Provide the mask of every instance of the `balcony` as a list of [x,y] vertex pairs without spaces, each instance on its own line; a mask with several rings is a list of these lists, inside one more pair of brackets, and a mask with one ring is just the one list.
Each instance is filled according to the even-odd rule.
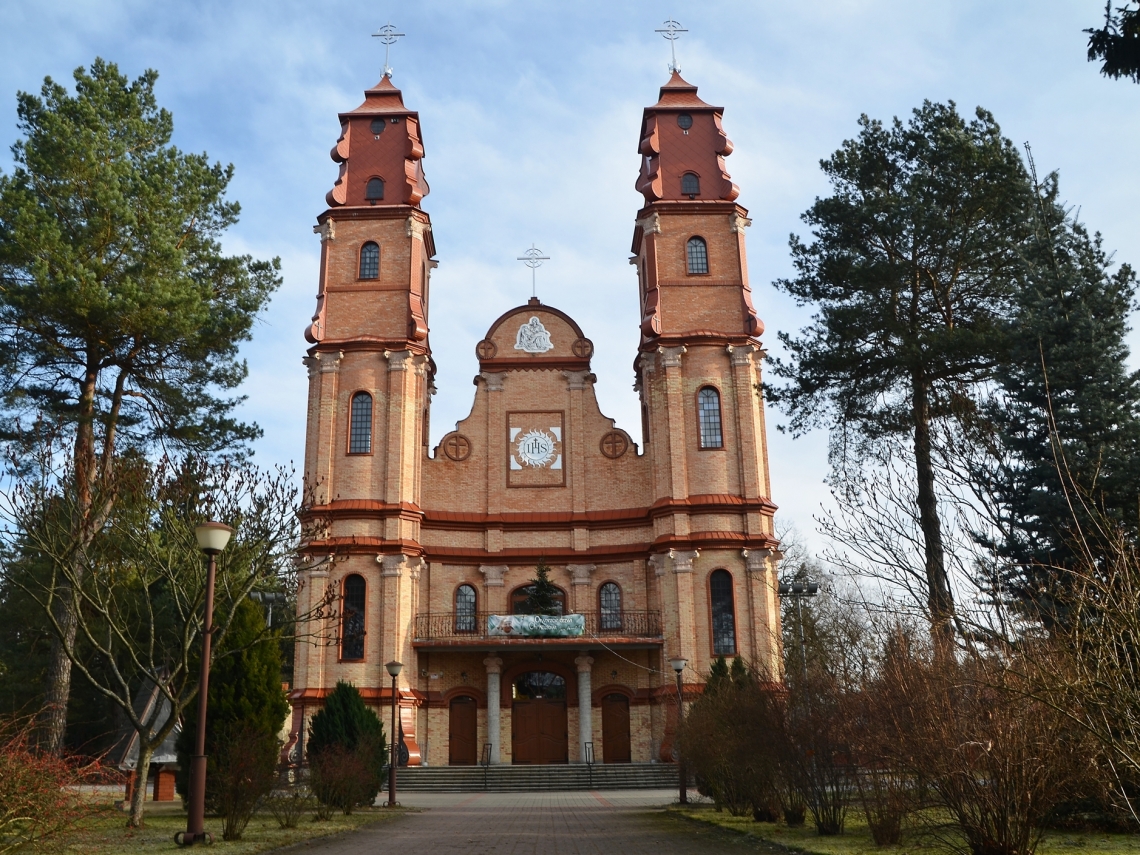
[[623,611],[618,614],[607,614],[604,621],[598,612],[581,613],[585,624],[582,636],[549,638],[508,637],[488,634],[488,617],[494,612],[479,612],[472,615],[457,615],[453,613],[439,613],[421,614],[415,617],[413,645],[418,648],[452,648],[475,647],[482,649],[516,647],[554,647],[577,648],[600,642],[608,646],[639,647],[659,647],[663,642],[660,611]]

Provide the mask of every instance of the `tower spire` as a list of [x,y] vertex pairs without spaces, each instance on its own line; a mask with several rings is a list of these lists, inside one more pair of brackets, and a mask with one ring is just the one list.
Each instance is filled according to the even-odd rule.
[[393,71],[389,64],[390,48],[398,39],[406,35],[397,31],[390,21],[371,36],[380,39],[385,46],[385,57],[383,73],[383,78],[391,78]]
[[680,23],[671,18],[664,21],[664,27],[654,30],[670,42],[671,50],[671,62],[667,69],[674,73],[679,73],[681,69],[676,59],[675,44],[681,33],[686,33],[689,31],[683,28]]

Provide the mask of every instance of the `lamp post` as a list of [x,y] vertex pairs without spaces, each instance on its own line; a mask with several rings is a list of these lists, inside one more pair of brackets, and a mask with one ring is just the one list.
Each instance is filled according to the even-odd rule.
[[213,623],[213,606],[216,571],[216,557],[224,550],[235,530],[221,522],[209,521],[196,526],[195,535],[200,548],[208,557],[208,568],[205,593],[200,680],[198,690],[198,715],[195,748],[190,767],[187,830],[174,835],[177,845],[188,845],[213,839],[204,830],[206,768],[205,743],[207,705]]
[[778,591],[781,598],[792,597],[796,603],[799,638],[800,642],[803,679],[807,682],[807,668],[806,645],[801,605],[803,598],[818,595],[818,583],[809,580],[783,582],[779,584]]
[[402,663],[395,661],[390,661],[385,667],[392,680],[392,698],[391,715],[392,725],[390,741],[390,753],[388,795],[388,807],[396,807],[396,770],[399,760],[397,720],[397,678],[403,667]]
[[[677,732],[679,739],[683,718],[683,700],[682,673],[687,663],[687,659],[678,657],[670,659],[670,664],[676,674],[678,707]],[[677,751],[677,758],[679,781],[679,804],[688,804],[686,774],[682,755],[678,744]]]

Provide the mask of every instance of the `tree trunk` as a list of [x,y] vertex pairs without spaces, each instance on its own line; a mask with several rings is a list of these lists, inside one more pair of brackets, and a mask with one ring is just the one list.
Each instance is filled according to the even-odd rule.
[[144,826],[144,815],[143,811],[146,798],[146,787],[150,761],[153,754],[152,748],[145,744],[140,733],[138,760],[135,771],[135,785],[133,789],[127,826],[131,828],[138,828]]
[[70,596],[70,587],[60,585],[57,591],[56,617],[60,630],[60,635],[53,635],[48,669],[44,708],[41,718],[43,732],[42,741],[43,750],[55,756],[62,755],[65,740],[72,665],[68,652],[74,645],[77,629],[77,622]]
[[914,447],[917,482],[917,501],[920,525],[923,534],[928,603],[932,634],[937,655],[947,655],[952,648],[954,639],[954,603],[945,566],[944,546],[937,504],[934,468],[932,459],[928,389],[924,379],[916,376],[912,382],[912,412],[914,423]]

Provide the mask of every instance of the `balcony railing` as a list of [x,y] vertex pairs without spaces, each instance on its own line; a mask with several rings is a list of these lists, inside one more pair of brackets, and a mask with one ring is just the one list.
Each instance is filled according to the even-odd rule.
[[[603,616],[597,612],[582,613],[585,620],[585,626],[582,638],[606,638],[657,639],[662,636],[660,611],[623,611],[614,614],[609,612]],[[445,640],[455,642],[493,638],[488,635],[488,617],[495,612],[478,612],[473,614],[435,613],[417,615],[415,619],[414,641],[428,641]],[[546,638],[535,641],[558,641],[559,639]],[[501,636],[492,637],[501,640]]]

